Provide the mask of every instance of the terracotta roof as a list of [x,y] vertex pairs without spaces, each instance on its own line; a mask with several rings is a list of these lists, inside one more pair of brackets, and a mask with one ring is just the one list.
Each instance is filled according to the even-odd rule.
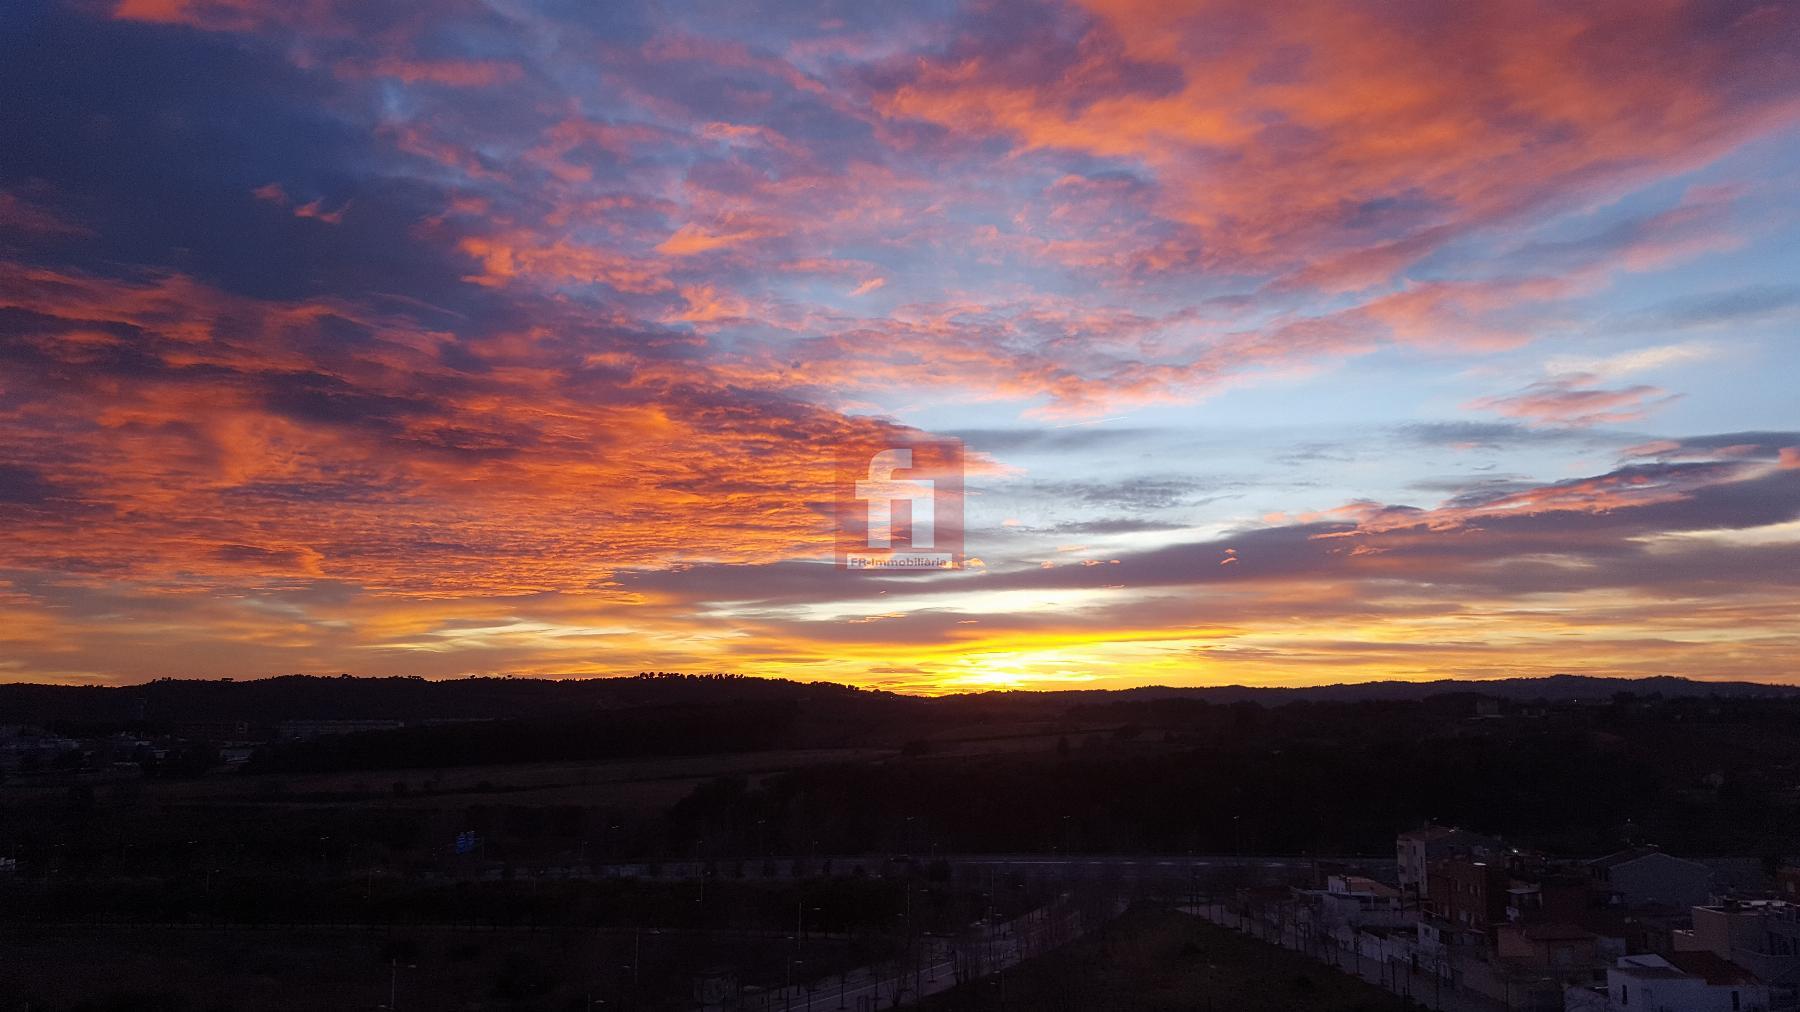
[[1340,876],[1348,890],[1353,893],[1364,893],[1384,897],[1396,897],[1400,895],[1399,890],[1373,879],[1360,876]]

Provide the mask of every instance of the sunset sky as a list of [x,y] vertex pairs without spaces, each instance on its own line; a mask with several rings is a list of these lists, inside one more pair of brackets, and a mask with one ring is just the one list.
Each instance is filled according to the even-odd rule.
[[[0,679],[119,683],[161,676],[570,674],[725,671],[925,691],[1596,673],[1800,681],[1800,3],[1616,2],[577,3],[570,0],[22,0],[0,10]],[[841,449],[911,436],[959,437],[967,446],[967,570],[886,576],[833,566],[832,480]]]

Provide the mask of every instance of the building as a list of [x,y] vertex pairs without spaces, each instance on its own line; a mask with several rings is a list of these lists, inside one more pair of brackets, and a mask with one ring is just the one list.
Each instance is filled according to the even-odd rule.
[[1618,902],[1628,906],[1664,906],[1684,909],[1705,904],[1713,897],[1713,871],[1703,864],[1674,857],[1654,847],[1641,847],[1620,852],[1588,862],[1588,867],[1595,890],[1616,897]]
[[1490,936],[1493,929],[1507,920],[1510,877],[1504,864],[1498,861],[1482,861],[1460,857],[1432,863],[1429,873],[1429,890],[1426,908],[1430,917],[1446,922],[1456,930]]
[[1491,956],[1480,964],[1466,968],[1464,984],[1511,1009],[1558,1009],[1567,1012],[1566,994],[1572,988],[1579,992],[1597,992],[1606,984],[1608,968],[1628,951],[1622,939],[1603,935],[1574,924],[1560,923],[1506,924],[1498,927]]
[[1704,952],[1746,968],[1769,987],[1772,1009],[1800,1009],[1800,908],[1784,901],[1752,901],[1697,907],[1692,910],[1692,930],[1674,932],[1672,941],[1678,955],[1689,952]]
[[1415,906],[1421,905],[1430,894],[1429,884],[1430,870],[1433,863],[1457,857],[1476,858],[1494,857],[1505,853],[1504,845],[1498,840],[1456,828],[1427,824],[1419,829],[1400,833],[1395,841],[1400,889],[1404,897]]
[[219,719],[215,720],[184,720],[174,723],[171,728],[173,735],[180,739],[213,743],[252,740],[253,732],[249,722],[242,720]]
[[1626,953],[1623,939],[1608,938],[1578,925],[1548,923],[1544,924],[1510,924],[1497,927],[1495,951],[1497,957],[1521,968],[1574,979],[1585,977],[1596,967],[1602,967]]
[[1689,953],[1666,957],[1650,954],[1621,957],[1607,973],[1606,1008],[1611,1012],[1770,1012],[1769,989],[1753,974],[1708,952]]
[[1582,862],[1551,861],[1540,857],[1515,858],[1511,866],[1506,914],[1508,921],[1518,923],[1583,923],[1595,907],[1604,905],[1608,895],[1595,892],[1588,871]]
[[1327,888],[1323,891],[1309,891],[1306,896],[1319,907],[1321,923],[1331,929],[1340,927],[1381,926],[1391,927],[1410,924],[1411,918],[1404,911],[1400,892],[1393,887],[1369,878],[1351,875],[1332,875],[1327,878]]
[[80,748],[79,742],[33,727],[18,725],[0,726],[0,769],[30,769],[48,764]]
[[287,740],[304,740],[322,737],[399,729],[404,726],[403,721],[380,719],[346,719],[342,720],[283,720],[277,727],[277,738]]

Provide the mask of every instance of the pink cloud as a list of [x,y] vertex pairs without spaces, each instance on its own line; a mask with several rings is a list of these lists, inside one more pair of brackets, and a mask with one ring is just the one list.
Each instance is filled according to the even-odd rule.
[[1678,397],[1654,386],[1640,384],[1616,389],[1603,389],[1590,386],[1594,379],[1591,375],[1578,374],[1536,382],[1518,394],[1481,398],[1466,405],[1477,410],[1493,411],[1509,417],[1524,419],[1534,424],[1583,427],[1639,420],[1655,410],[1670,403]]
[[13,193],[0,190],[0,232],[8,231],[39,236],[63,236],[70,237],[88,235],[92,232],[85,227],[70,221],[49,209]]
[[523,77],[523,69],[515,63],[491,60],[432,60],[385,57],[366,64],[350,61],[339,62],[334,69],[339,77],[350,79],[369,77],[391,78],[410,85],[425,84],[455,88],[478,88],[513,82]]

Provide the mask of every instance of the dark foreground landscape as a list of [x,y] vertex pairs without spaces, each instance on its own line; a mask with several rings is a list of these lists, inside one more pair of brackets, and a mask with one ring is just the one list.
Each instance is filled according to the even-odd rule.
[[[1780,898],[1800,848],[1800,697],[1783,688],[1567,678],[1455,685],[982,694],[931,699],[736,677],[645,676],[595,681],[285,678],[246,682],[163,681],[117,689],[0,685],[5,774],[0,786],[2,1009],[629,1009],[928,1008],[1379,1008],[1435,999],[1447,1008],[1562,1008],[1569,989],[1599,994],[1620,955],[1693,955],[1696,908]],[[1793,995],[1757,978],[1769,1008]]]

